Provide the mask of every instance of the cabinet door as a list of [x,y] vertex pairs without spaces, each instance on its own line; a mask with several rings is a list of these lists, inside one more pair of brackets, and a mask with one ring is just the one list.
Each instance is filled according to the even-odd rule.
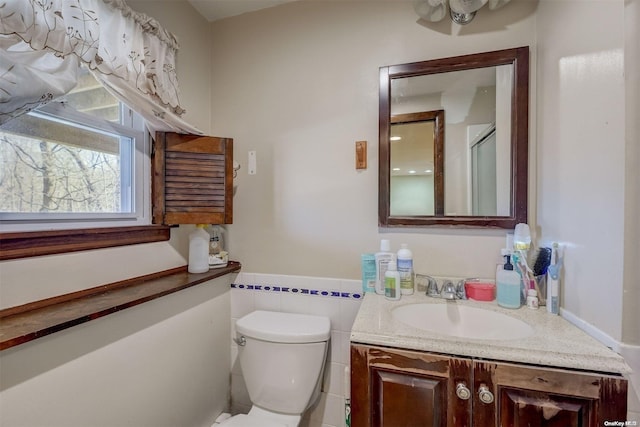
[[163,132],[158,132],[154,141],[153,160],[153,222],[170,225],[179,224],[232,224],[233,176],[233,139]]
[[[602,426],[606,420],[626,420],[626,396],[627,382],[621,377],[576,372],[559,369],[536,368],[504,363],[474,362],[474,389],[476,393],[474,404],[474,427],[496,426],[503,427],[569,427]],[[495,397],[493,402],[483,402],[478,394],[483,386]]]
[[418,352],[358,345],[354,344],[351,348],[351,393],[352,427],[457,427],[470,426],[471,399],[464,400],[456,397],[456,385],[461,384],[467,387],[471,385],[471,360],[461,359]]

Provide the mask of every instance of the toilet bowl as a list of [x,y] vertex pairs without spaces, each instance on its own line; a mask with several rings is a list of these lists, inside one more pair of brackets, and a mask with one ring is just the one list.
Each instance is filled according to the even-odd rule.
[[311,315],[264,311],[258,310],[236,320],[236,336],[235,340],[238,344],[238,357],[251,402],[253,406],[248,414],[236,415],[222,422],[219,426],[230,427],[297,427],[304,411],[314,403],[319,396],[330,336],[330,321],[327,317]]

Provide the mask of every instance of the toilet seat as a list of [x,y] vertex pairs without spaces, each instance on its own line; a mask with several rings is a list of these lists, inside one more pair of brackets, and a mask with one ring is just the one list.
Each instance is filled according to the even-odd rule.
[[270,311],[257,310],[236,321],[236,330],[238,334],[266,341],[291,344],[298,343],[311,343],[327,341],[330,337],[331,324],[329,318],[321,316],[291,313],[274,312]]
[[286,424],[277,422],[272,420],[250,416],[244,414],[240,414],[232,417],[226,420],[220,424],[220,427],[292,427]]

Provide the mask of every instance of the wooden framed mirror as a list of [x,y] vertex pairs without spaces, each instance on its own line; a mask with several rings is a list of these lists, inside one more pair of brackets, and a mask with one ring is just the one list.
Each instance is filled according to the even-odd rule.
[[[511,49],[381,67],[380,72],[379,127],[379,226],[386,227],[437,226],[489,227],[512,229],[518,223],[527,222],[529,64],[529,47]],[[412,134],[411,139],[399,133]]]

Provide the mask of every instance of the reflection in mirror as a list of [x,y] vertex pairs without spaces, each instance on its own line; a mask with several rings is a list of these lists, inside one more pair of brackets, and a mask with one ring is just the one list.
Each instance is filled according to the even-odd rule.
[[[405,225],[456,225],[513,228],[517,222],[526,222],[528,126],[528,47],[385,67],[380,68],[380,169],[379,222],[382,226]],[[432,143],[424,136],[401,145],[388,139],[404,129],[420,129],[424,135],[438,133],[428,127],[429,120],[416,117],[435,111],[442,112],[441,149],[431,154]],[[430,170],[423,163],[438,156],[442,156],[440,166],[434,165],[434,176],[418,176],[418,170]],[[409,166],[414,172],[409,176]]]
[[[447,110],[445,126],[447,136],[445,144],[445,215],[454,216],[484,215],[493,216],[509,214],[511,116],[510,105],[513,81],[513,64],[475,69],[394,79],[391,84],[391,117],[392,123],[397,112],[407,113],[429,109]],[[473,146],[481,142],[477,139],[488,126],[494,126],[493,152],[498,158],[488,159],[491,142],[484,142],[479,162],[473,163]],[[416,191],[408,197],[417,198],[421,193],[415,186]],[[395,216],[393,199],[390,213]],[[481,177],[480,186],[474,186],[474,177],[476,185]],[[496,177],[497,171],[501,171],[501,177]],[[501,209],[497,205],[499,200],[502,204]],[[483,209],[476,209],[479,203]],[[496,182],[502,185],[497,189]],[[393,165],[393,152],[391,159]],[[483,192],[478,194],[480,188]]]
[[391,117],[390,152],[391,160],[390,193],[390,208],[392,216],[434,215],[443,213],[443,188],[444,184],[443,175],[444,111],[440,110],[396,115]]

